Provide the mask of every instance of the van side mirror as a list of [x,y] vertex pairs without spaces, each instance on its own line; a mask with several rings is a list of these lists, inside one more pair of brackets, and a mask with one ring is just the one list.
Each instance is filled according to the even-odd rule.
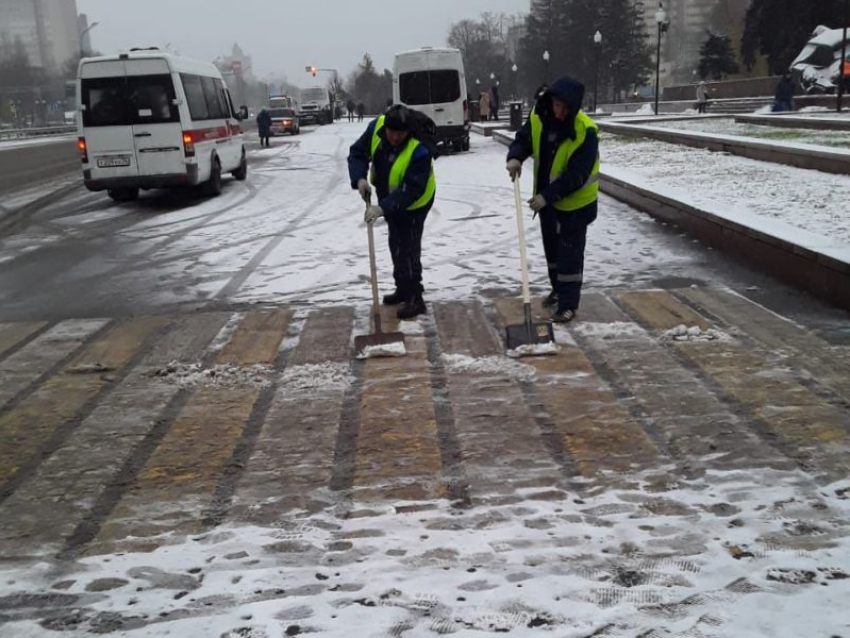
[[237,115],[237,119],[242,120],[247,120],[249,117],[249,111],[247,105],[241,105]]

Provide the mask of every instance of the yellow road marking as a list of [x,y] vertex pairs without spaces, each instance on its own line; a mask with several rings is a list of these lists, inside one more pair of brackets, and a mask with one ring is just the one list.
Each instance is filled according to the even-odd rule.
[[160,317],[143,317],[119,321],[87,347],[58,373],[53,376],[35,392],[0,419],[0,485],[18,472],[22,464],[29,460],[48,441],[55,430],[77,414],[82,407],[110,382],[110,373],[120,371],[130,360],[151,334],[167,325],[168,320]]

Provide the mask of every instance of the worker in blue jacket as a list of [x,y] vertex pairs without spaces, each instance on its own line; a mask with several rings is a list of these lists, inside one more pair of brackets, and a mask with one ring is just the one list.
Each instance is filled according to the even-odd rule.
[[544,307],[553,308],[552,322],[567,323],[575,318],[581,296],[587,228],[597,217],[599,162],[598,125],[581,110],[585,87],[573,78],[563,77],[551,85],[538,100],[527,121],[517,133],[508,151],[506,168],[513,180],[520,178],[523,160],[534,157],[534,195],[528,202],[535,215],[539,214],[545,254],[547,260],[551,291],[543,302]]
[[[423,296],[421,252],[424,223],[435,199],[436,187],[433,163],[436,153],[419,125],[424,116],[402,105],[394,105],[384,115],[369,123],[364,133],[350,148],[348,163],[352,189],[358,190],[366,205],[365,221],[370,224],[382,217],[386,220],[389,232],[389,246],[394,268],[395,291],[383,297],[384,305],[400,305],[397,314],[400,319],[410,319],[427,311]],[[377,193],[377,205],[371,202],[373,185]]]

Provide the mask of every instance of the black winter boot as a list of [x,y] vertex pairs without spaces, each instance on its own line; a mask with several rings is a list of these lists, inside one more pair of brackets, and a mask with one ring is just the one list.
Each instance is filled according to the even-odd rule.
[[418,294],[406,301],[397,312],[398,318],[403,320],[415,318],[418,315],[427,313],[427,309],[423,298],[421,294]]
[[405,299],[404,295],[396,288],[396,291],[390,294],[384,295],[383,300],[383,305],[397,305],[403,303]]
[[558,297],[556,292],[552,291],[542,302],[542,306],[545,308],[553,307],[558,304]]

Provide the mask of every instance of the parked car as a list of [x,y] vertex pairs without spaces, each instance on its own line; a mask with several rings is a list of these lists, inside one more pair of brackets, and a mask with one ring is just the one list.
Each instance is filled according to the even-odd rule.
[[300,128],[298,116],[294,110],[289,108],[272,108],[268,110],[272,119],[271,130],[272,136],[287,134],[296,135],[300,134]]
[[220,73],[214,65],[168,54],[155,49],[136,50],[124,54],[82,59],[78,68],[77,95],[79,110],[77,115],[78,143],[86,188],[93,191],[105,191],[116,201],[135,200],[141,189],[201,186],[209,195],[221,193],[223,174],[230,173],[239,181],[247,178],[247,158],[240,121],[249,115],[246,107],[236,110]]
[[455,150],[469,150],[469,135],[470,125],[465,73],[461,53],[456,49],[425,48],[399,53],[395,57],[393,79],[393,100],[419,110],[431,118],[435,122],[438,142]]
[[[810,39],[800,54],[792,63],[790,69],[794,83],[801,88],[803,92],[812,94],[836,92],[840,76],[841,52],[843,29],[830,29],[820,26],[815,29]],[[848,44],[846,57],[850,61],[850,46]]]

